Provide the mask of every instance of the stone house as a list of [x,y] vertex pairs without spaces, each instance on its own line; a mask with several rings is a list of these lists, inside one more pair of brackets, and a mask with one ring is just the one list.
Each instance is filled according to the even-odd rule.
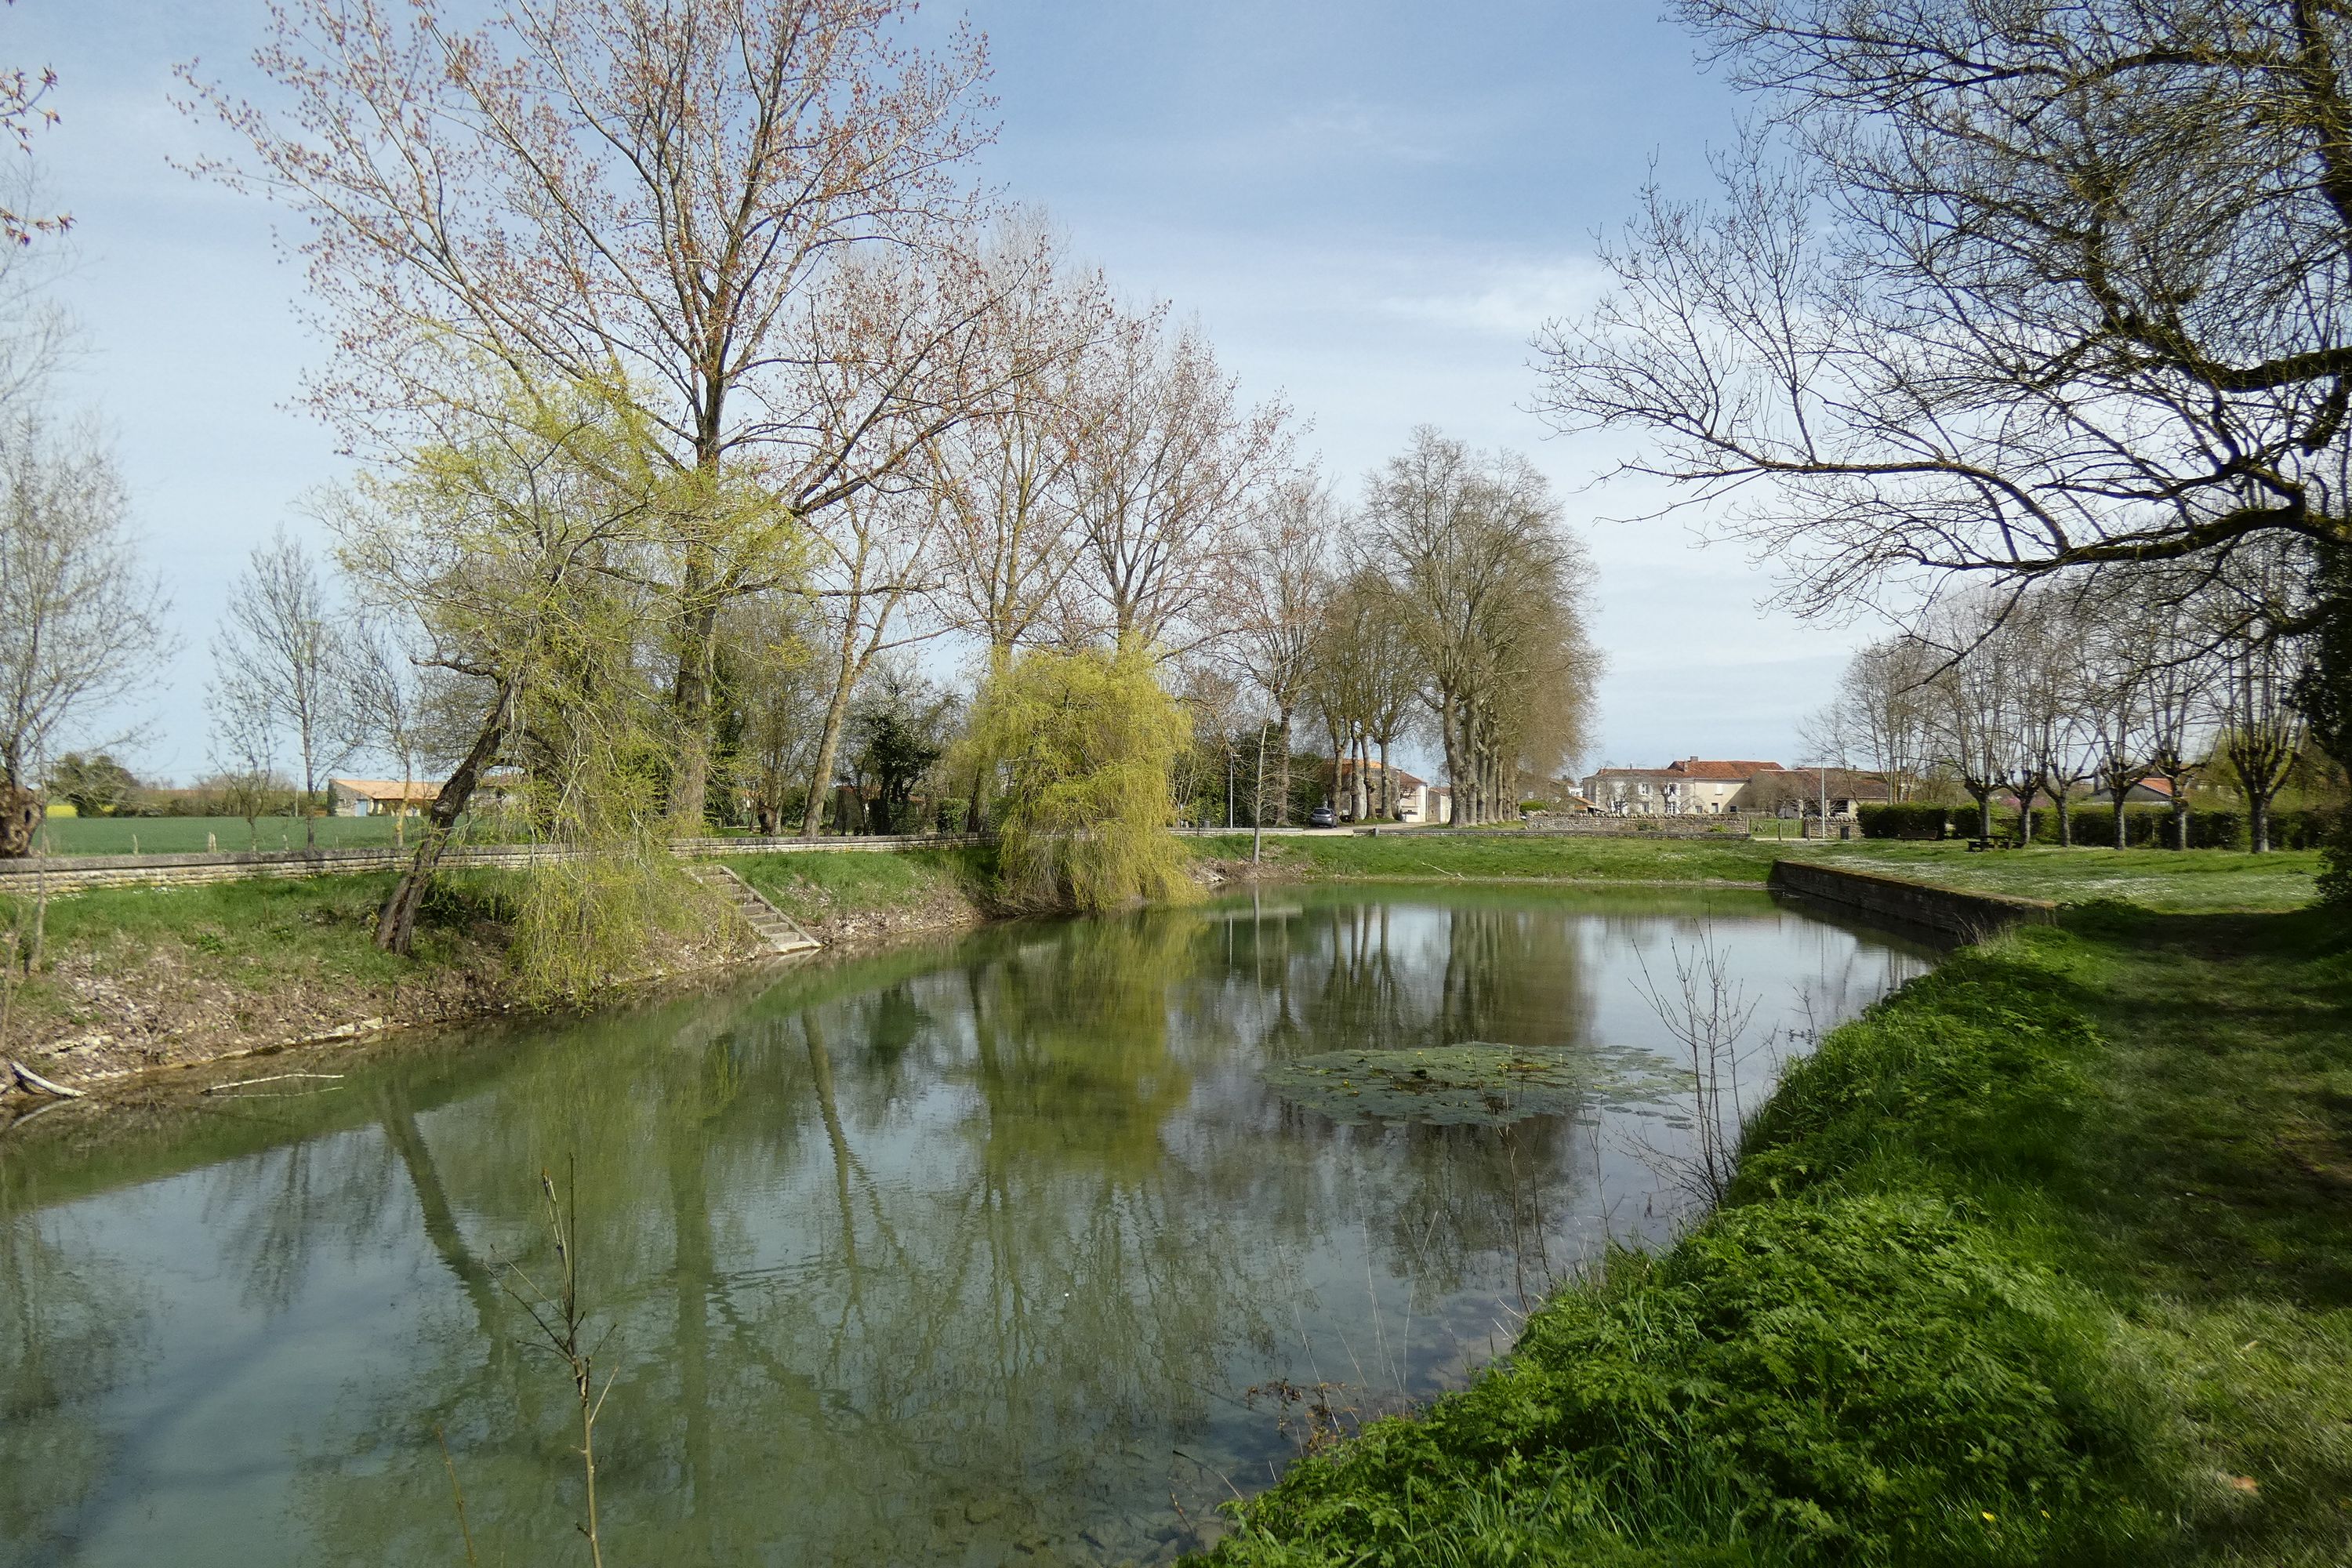
[[1693,816],[1756,811],[1763,791],[1790,772],[1775,762],[1745,760],[1716,760],[1689,757],[1659,768],[1603,768],[1580,781],[1578,791],[1601,813],[1624,816]]

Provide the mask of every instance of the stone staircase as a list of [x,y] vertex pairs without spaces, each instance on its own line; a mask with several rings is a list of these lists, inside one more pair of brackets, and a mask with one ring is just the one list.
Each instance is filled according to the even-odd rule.
[[688,874],[728,901],[755,934],[765,952],[780,955],[813,951],[823,945],[781,910],[777,909],[730,868],[706,864],[690,867]]

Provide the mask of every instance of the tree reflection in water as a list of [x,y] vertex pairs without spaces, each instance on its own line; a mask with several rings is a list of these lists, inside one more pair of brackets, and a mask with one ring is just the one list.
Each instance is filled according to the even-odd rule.
[[[177,1561],[446,1563],[458,1552],[436,1429],[457,1458],[483,1562],[560,1555],[581,1507],[566,1382],[546,1358],[524,1353],[501,1268],[548,1268],[534,1207],[536,1173],[577,1152],[582,1274],[617,1380],[598,1428],[600,1508],[611,1562],[1100,1561],[1169,1556],[1189,1541],[1171,1493],[1197,1521],[1234,1483],[1262,1485],[1289,1444],[1243,1392],[1275,1380],[1346,1384],[1339,1402],[1363,1409],[1432,1394],[1509,1340],[1517,1314],[1602,1238],[1638,1239],[1603,1104],[1499,1127],[1336,1124],[1266,1091],[1265,1065],[1336,1048],[1489,1042],[1560,1052],[1627,1045],[1629,952],[1703,912],[1512,891],[1454,889],[1381,894],[1285,891],[1202,910],[997,928],[952,944],[793,973],[761,987],[521,1029],[387,1058],[266,1126],[151,1136],[137,1152],[16,1152],[42,1179],[9,1190],[5,1277],[16,1328],[3,1461],[39,1440],[47,1462],[0,1468],[0,1522],[59,1563],[124,1561],[143,1539],[100,1494],[146,1498],[146,1527],[183,1543]],[[116,1439],[151,1384],[192,1378],[225,1400],[250,1396],[271,1455],[231,1510],[190,1489],[160,1495]],[[1922,961],[1892,943],[1810,921],[1754,897],[1717,910],[1765,980],[1809,984],[1817,1022],[1847,1015]],[[250,1363],[207,1371],[183,1321],[148,1300],[184,1262],[147,1228],[148,1195],[194,1192],[214,1273],[186,1287],[214,1314],[268,1327]]]

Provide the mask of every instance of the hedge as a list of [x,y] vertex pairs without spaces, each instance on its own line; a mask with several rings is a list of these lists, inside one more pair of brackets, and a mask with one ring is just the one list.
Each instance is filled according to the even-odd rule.
[[1862,833],[1864,838],[1914,839],[1939,839],[1950,837],[1953,808],[1938,805],[1895,804],[1863,805],[1858,809]]
[[[1864,838],[1924,840],[1975,837],[1979,819],[1975,807],[1908,805],[1863,805],[1859,816]],[[2269,844],[2274,849],[2315,849],[2324,843],[2336,815],[2326,808],[2289,808],[2270,812]],[[2250,848],[2251,830],[2247,814],[2238,810],[2191,809],[2189,848]],[[2150,805],[2125,808],[2126,847],[2168,848],[2173,846],[2173,816],[2169,807]],[[2114,844],[2114,806],[2078,801],[2070,811],[2072,844],[2078,847],[2103,847]],[[2037,801],[2033,813],[2033,842],[2053,845],[2058,844],[2058,812],[2045,798]],[[1995,810],[1992,834],[1997,840],[2014,841],[2017,836],[2017,812]]]

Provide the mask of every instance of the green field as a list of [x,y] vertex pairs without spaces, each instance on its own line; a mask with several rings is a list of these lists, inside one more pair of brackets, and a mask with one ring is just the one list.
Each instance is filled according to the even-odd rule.
[[2319,865],[2318,851],[2274,851],[2262,855],[2229,850],[2129,850],[2044,847],[1970,854],[1964,844],[1871,840],[1805,846],[1796,852],[1822,863],[1928,881],[1965,890],[2010,894],[2070,904],[2122,900],[2158,912],[2282,911],[2303,908],[2313,900]]
[[[304,823],[288,816],[263,817],[250,828],[242,817],[52,817],[42,827],[51,852],[60,855],[204,852],[212,847],[223,850],[299,848],[305,845]],[[314,819],[318,845],[329,847],[388,846],[394,842],[395,819],[389,817],[324,817]],[[408,823],[413,838],[416,821]]]
[[[1684,839],[1428,834],[1270,838],[1264,845],[1268,864],[1312,877],[1409,879],[1488,878],[1674,883],[1697,881],[1763,882],[1775,858],[1800,858],[1964,889],[2081,904],[2117,899],[2161,912],[2292,910],[2311,902],[2319,862],[2315,851],[2279,851],[2259,856],[2230,850],[2176,851],[2038,847],[1971,854],[1963,842],[1919,843],[1883,840],[1787,842],[1728,837]],[[1184,840],[1205,858],[1246,859],[1250,840],[1239,834]]]
[[2158,916],[2105,905],[1967,951],[1836,1033],[1793,1071],[1750,1126],[1730,1202],[1658,1257],[1617,1256],[1601,1280],[1563,1291],[1529,1321],[1512,1354],[1459,1394],[1297,1462],[1213,1555],[1225,1565],[1550,1563],[2331,1564],[2352,1561],[2352,974],[2342,930],[2317,914]]

